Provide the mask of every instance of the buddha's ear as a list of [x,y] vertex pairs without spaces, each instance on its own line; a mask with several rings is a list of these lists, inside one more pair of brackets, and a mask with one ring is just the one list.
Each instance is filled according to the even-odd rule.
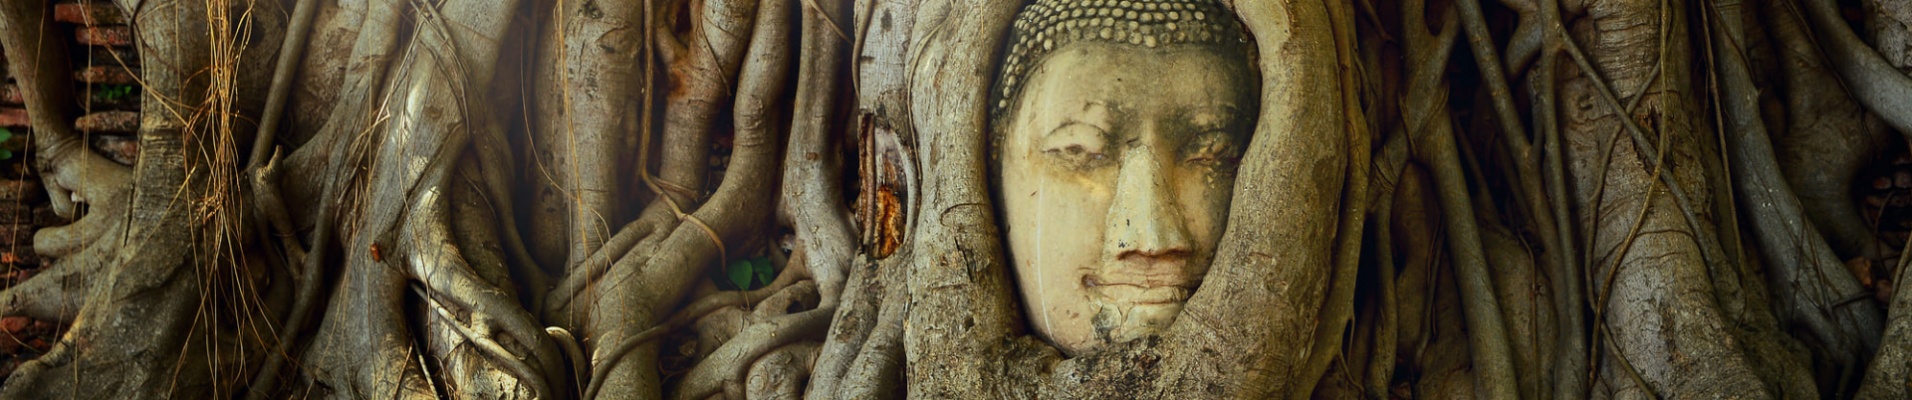
[[988,186],[988,100],[998,62],[997,56],[1021,0],[952,0],[919,2],[919,16],[912,30],[909,91],[912,124],[919,140],[920,200],[909,241],[908,284],[910,307],[904,330],[910,393],[927,397],[971,397],[975,393],[1014,394],[1031,389],[1029,381],[1001,378],[1006,366],[1045,364],[1028,358],[1053,359],[1060,356],[1051,348],[1025,336],[1023,322]]

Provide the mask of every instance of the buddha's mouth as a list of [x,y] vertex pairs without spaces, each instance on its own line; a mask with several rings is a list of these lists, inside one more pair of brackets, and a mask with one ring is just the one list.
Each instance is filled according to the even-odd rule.
[[1083,278],[1084,287],[1105,301],[1138,305],[1178,305],[1186,301],[1200,282],[1167,282],[1156,280],[1143,280],[1109,279],[1094,275],[1088,275]]

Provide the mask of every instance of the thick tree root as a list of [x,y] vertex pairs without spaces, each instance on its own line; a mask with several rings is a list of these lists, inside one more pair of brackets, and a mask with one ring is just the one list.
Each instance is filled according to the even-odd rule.
[[1775,126],[1773,147],[1780,170],[1796,193],[1814,227],[1820,230],[1841,260],[1862,256],[1883,258],[1887,249],[1868,226],[1852,196],[1853,183],[1858,173],[1885,149],[1896,143],[1876,118],[1867,116],[1865,111],[1847,92],[1817,46],[1797,7],[1788,7],[1786,2],[1763,2],[1759,10],[1774,45],[1782,78],[1776,85],[1785,102],[1785,126]]
[[93,283],[113,260],[101,249],[88,249],[59,260],[45,270],[28,279],[0,292],[0,316],[25,316],[33,319],[68,323],[77,317]]
[[810,366],[814,364],[819,348],[816,343],[806,342],[778,348],[765,355],[750,367],[743,398],[771,400],[795,400],[804,398],[804,383],[810,376]]
[[[667,101],[660,181],[641,173],[643,180],[660,192],[660,200],[680,223],[651,233],[661,238],[654,253],[633,252],[617,260],[602,278],[592,281],[585,331],[591,339],[592,375],[606,377],[589,383],[602,388],[591,395],[620,398],[661,393],[655,369],[655,344],[644,345],[628,355],[606,356],[640,332],[634,328],[650,327],[674,310],[703,275],[704,267],[728,258],[733,244],[746,242],[768,223],[773,204],[763,194],[773,190],[778,163],[775,155],[783,141],[774,123],[772,107],[787,80],[789,15],[774,2],[762,11],[749,1],[721,1],[704,4],[688,36],[697,46],[688,51],[664,30],[658,30],[659,50],[679,81]],[[707,160],[710,117],[730,92],[721,84],[742,67],[737,81],[734,150],[724,178],[708,201],[687,212],[690,199],[664,190],[665,185],[702,188]],[[749,62],[743,62],[745,50],[742,34],[755,32],[748,42]],[[754,21],[754,27],[733,26],[744,21]]]
[[1759,108],[1749,63],[1743,56],[1749,49],[1738,43],[1749,43],[1750,38],[1741,23],[1744,18],[1715,6],[1714,11],[1724,15],[1713,28],[1720,91],[1728,136],[1726,152],[1729,156],[1736,193],[1746,200],[1748,219],[1764,259],[1779,307],[1778,316],[1790,326],[1802,327],[1818,347],[1815,353],[1826,359],[1820,369],[1829,392],[1838,394],[1842,382],[1857,380],[1860,361],[1878,347],[1877,333],[1882,327],[1880,312],[1871,302],[1848,303],[1845,299],[1864,296],[1863,289],[1811,223],[1780,171]]
[[[1450,235],[1448,239],[1468,323],[1472,363],[1482,396],[1492,398],[1516,398],[1522,393],[1514,368],[1514,356],[1499,299],[1494,293],[1495,284],[1482,243],[1482,237],[1462,170],[1457,141],[1446,106],[1446,97],[1440,80],[1455,42],[1455,18],[1453,12],[1444,12],[1444,32],[1431,32],[1424,23],[1427,18],[1413,17],[1404,19],[1411,49],[1409,56],[1410,80],[1407,95],[1412,100],[1404,109],[1404,118],[1410,122],[1407,133],[1428,144],[1419,148],[1417,158],[1432,166]],[[1404,6],[1411,15],[1418,16],[1423,8],[1419,1],[1406,1]],[[1489,80],[1498,79],[1499,65],[1494,65]],[[1478,19],[1478,3],[1474,3],[1470,19]],[[1461,14],[1469,14],[1464,5]],[[1470,37],[1479,37],[1470,31]]]
[[1851,91],[1851,95],[1870,111],[1879,116],[1903,135],[1912,135],[1912,78],[1886,62],[1879,53],[1862,42],[1841,17],[1836,3],[1831,0],[1799,0],[1809,23],[1817,34],[1816,38]]
[[827,307],[813,309],[789,314],[782,314],[796,298],[810,297],[809,301],[815,301],[817,288],[816,284],[798,284],[778,294],[786,299],[771,298],[760,304],[742,330],[706,357],[684,376],[672,398],[680,400],[702,399],[723,391],[725,387],[744,384],[748,379],[747,373],[765,355],[776,349],[804,340],[820,339],[836,309]]

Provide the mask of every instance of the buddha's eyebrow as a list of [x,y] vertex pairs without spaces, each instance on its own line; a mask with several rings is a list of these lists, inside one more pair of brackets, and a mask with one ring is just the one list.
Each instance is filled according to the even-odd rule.
[[[1045,134],[1052,134],[1064,128],[1077,124],[1088,126],[1105,132],[1109,130],[1107,126],[1109,117],[1107,113],[1111,112],[1107,103],[1103,101],[1086,101],[1079,113],[1066,116],[1062,122]],[[1099,110],[1103,112],[1099,114],[1092,114]]]
[[1079,125],[1100,129],[1093,124],[1089,123],[1073,118],[1068,118],[1043,135],[1046,136],[1053,135],[1065,128],[1072,126]]
[[1232,104],[1222,103],[1224,104],[1205,105],[1191,107],[1185,111],[1186,118],[1189,123],[1196,126],[1213,129],[1226,128],[1230,121],[1230,116],[1240,116],[1240,109]]

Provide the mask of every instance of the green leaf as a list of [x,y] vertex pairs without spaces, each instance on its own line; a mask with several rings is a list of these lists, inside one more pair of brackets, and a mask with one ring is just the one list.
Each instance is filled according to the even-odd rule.
[[10,129],[4,128],[0,128],[0,143],[10,139],[13,134]]
[[0,149],[0,160],[5,160],[13,158],[13,154],[10,150]]
[[134,89],[132,85],[109,85],[101,89],[99,96],[103,99],[110,101],[117,101],[131,94]]
[[753,273],[753,267],[748,260],[739,260],[729,264],[726,268],[726,275],[730,282],[740,290],[749,290]]
[[758,282],[758,287],[767,286],[775,279],[776,275],[773,266],[767,257],[757,257],[749,260],[752,266]]

